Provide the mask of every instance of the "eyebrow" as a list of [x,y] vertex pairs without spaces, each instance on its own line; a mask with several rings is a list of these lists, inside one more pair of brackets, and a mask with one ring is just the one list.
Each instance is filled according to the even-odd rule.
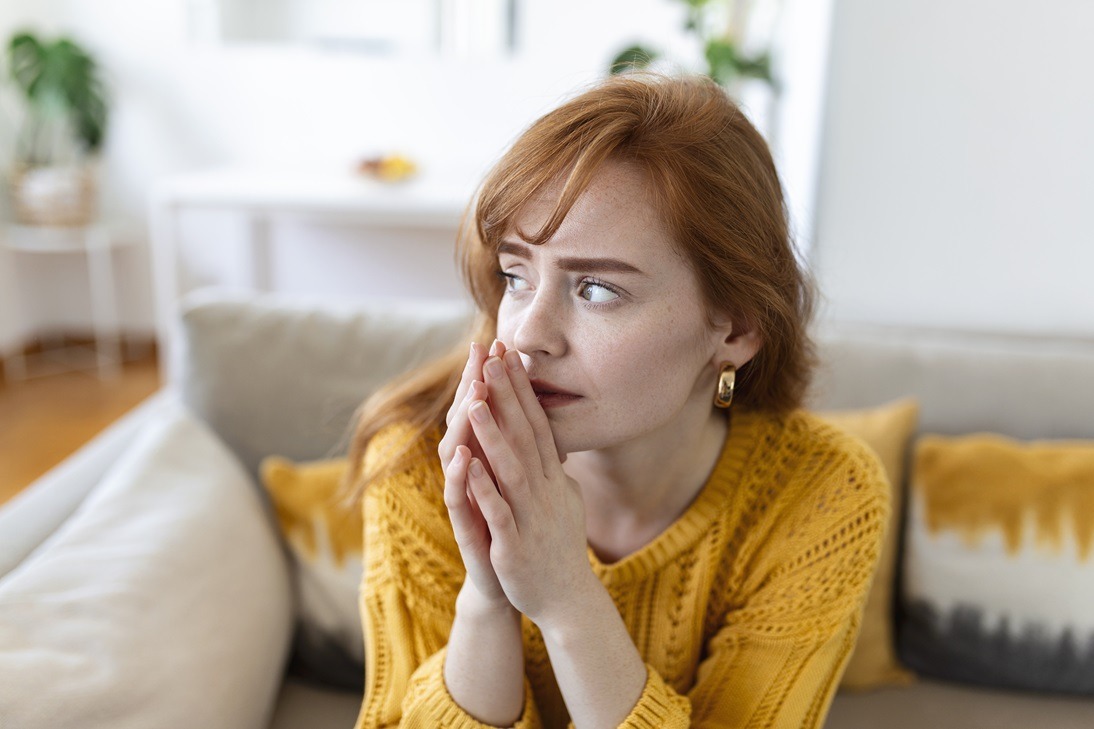
[[[557,266],[562,270],[570,272],[594,272],[631,273],[646,276],[644,272],[636,267],[619,259],[602,257],[585,258],[579,257],[563,257],[558,259]],[[498,254],[507,253],[528,260],[532,257],[531,252],[528,246],[511,241],[504,241],[499,244]]]

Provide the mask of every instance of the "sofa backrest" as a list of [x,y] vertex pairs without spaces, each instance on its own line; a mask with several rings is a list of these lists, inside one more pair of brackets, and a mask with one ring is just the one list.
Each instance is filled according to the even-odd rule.
[[816,329],[822,364],[814,381],[810,407],[833,409],[868,407],[909,395],[917,398],[920,405],[920,432],[954,435],[975,432],[993,432],[1019,439],[1094,439],[1094,338],[1018,335],[865,325],[829,324]]
[[[344,455],[355,408],[382,383],[470,338],[471,307],[464,302],[350,301],[201,289],[188,295],[182,304],[183,354],[182,394],[186,404],[221,436],[255,477],[262,457],[274,453],[299,462]],[[1094,438],[1094,340],[953,332],[913,328],[830,324],[814,329],[822,361],[808,406],[817,409],[867,408],[908,395],[917,396],[921,407],[920,431],[944,434],[989,431],[1020,438]]]
[[207,287],[190,293],[181,303],[183,329],[181,391],[184,402],[228,444],[257,482],[259,462],[272,453],[296,461],[318,460],[346,454],[355,409],[379,386],[398,375],[441,354],[470,336],[471,308],[463,302],[343,301],[272,294],[248,294]]

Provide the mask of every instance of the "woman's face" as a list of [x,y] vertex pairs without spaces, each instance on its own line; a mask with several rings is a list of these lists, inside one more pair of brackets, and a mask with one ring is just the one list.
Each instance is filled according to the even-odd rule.
[[[643,179],[634,167],[615,162],[605,165],[547,244],[536,247],[525,243],[510,230],[499,250],[499,266],[506,279],[506,291],[498,308],[498,338],[509,347],[519,349],[531,377],[577,394],[579,398],[541,398],[560,449],[567,453],[610,447],[673,425],[685,417],[709,417],[719,365],[728,328],[714,332],[707,327],[697,280],[686,259],[674,249],[645,192]],[[538,230],[553,210],[557,187],[528,204],[516,220],[516,228],[529,235]]]

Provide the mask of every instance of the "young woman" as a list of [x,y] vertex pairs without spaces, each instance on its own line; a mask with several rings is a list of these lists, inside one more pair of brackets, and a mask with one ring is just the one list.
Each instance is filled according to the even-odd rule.
[[765,142],[721,88],[707,78],[640,73],[611,77],[531,125],[485,178],[458,241],[459,261],[479,311],[469,346],[392,384],[365,402],[358,416],[349,477],[364,505],[366,566],[360,600],[366,647],[366,693],[357,726],[474,727],[821,727],[853,647],[890,515],[889,487],[877,458],[864,445],[802,408],[815,357],[807,332],[816,294],[790,239],[780,182]]

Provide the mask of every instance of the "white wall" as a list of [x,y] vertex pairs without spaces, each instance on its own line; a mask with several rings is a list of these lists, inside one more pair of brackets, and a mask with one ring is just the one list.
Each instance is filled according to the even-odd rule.
[[815,258],[829,302],[826,317],[841,320],[908,323],[967,329],[1094,335],[1094,237],[1090,231],[1094,200],[1094,43],[1094,2],[1070,0],[1031,4],[1010,0],[836,0],[831,43],[829,89],[819,189]]
[[[134,244],[116,260],[123,327],[129,331],[152,332],[155,320],[147,239],[147,193],[155,180],[174,173],[228,164],[326,164],[337,170],[368,154],[400,149],[415,157],[426,170],[440,170],[469,180],[469,188],[527,124],[585,84],[600,78],[615,51],[636,40],[661,48],[684,67],[701,68],[700,48],[681,31],[685,11],[679,0],[532,0],[520,3],[520,55],[504,63],[438,58],[383,58],[287,47],[227,47],[197,43],[187,34],[187,0],[39,0],[0,12],[1,37],[26,24],[52,33],[68,31],[99,58],[115,94],[104,161],[103,212],[121,238]],[[827,1],[788,0],[787,7],[810,8],[797,16],[796,30],[809,40],[782,44],[793,49],[786,108],[794,112],[778,124],[779,137],[790,153],[775,150],[806,244],[810,228],[807,219],[820,97],[815,86],[823,60]],[[0,288],[7,278],[19,280],[20,326],[0,310],[0,349],[38,329],[89,327],[86,269],[78,256],[45,258],[0,256]],[[801,91],[793,79],[806,79],[810,88]]]

